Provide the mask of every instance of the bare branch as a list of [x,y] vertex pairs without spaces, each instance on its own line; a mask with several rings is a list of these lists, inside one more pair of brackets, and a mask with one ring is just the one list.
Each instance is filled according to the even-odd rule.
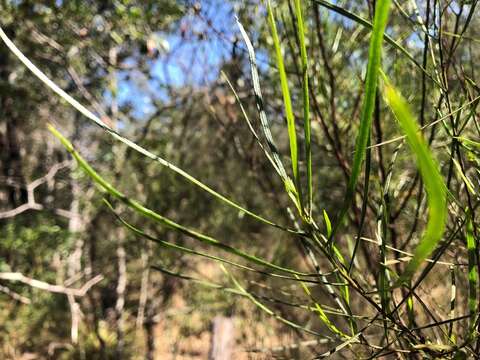
[[44,208],[41,204],[33,203],[32,203],[30,201],[17,207],[13,209],[6,211],[0,213],[0,219],[9,218],[14,217],[28,210],[40,210]]
[[81,297],[85,295],[92,287],[104,279],[103,275],[98,275],[94,277],[85,283],[82,287],[78,289],[70,288],[60,285],[55,285],[45,282],[31,278],[27,277],[21,273],[17,272],[0,272],[0,280],[4,280],[8,281],[19,282],[26,284],[32,287],[54,293],[58,293],[62,294],[69,295],[76,297]]
[[24,304],[30,304],[31,302],[31,300],[30,299],[19,294],[13,291],[7,287],[5,286],[0,285],[0,291],[8,295],[9,296],[13,299],[18,301]]
[[[68,160],[53,165],[45,175],[37,179],[26,185],[27,195],[27,203],[21,205],[13,209],[1,212],[0,213],[0,219],[2,219],[14,217],[28,210],[40,210],[45,209],[43,205],[36,202],[34,194],[35,189],[46,182],[51,181],[60,170],[70,165],[70,161]],[[64,210],[59,209],[54,211],[59,215],[69,217],[73,215],[68,213]],[[7,179],[7,183],[12,183],[12,181]]]

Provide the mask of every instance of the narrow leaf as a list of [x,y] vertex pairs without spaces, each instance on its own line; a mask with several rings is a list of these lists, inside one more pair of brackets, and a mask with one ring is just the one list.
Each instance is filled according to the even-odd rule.
[[50,79],[23,54],[7,36],[0,26],[0,37],[2,40],[11,51],[34,75],[44,83],[53,91],[68,103],[90,120],[100,127],[115,139],[123,143],[130,148],[147,157],[157,162],[163,166],[176,173],[219,200],[232,207],[243,212],[249,216],[261,222],[284,230],[288,230],[277,224],[256,214],[214,190],[185,171],[159,156],[154,154],[128,139],[124,137],[104,123],[101,119],[63,90]]
[[386,79],[385,94],[388,104],[397,119],[399,124],[406,136],[407,142],[416,159],[417,164],[427,193],[427,197],[429,213],[428,221],[425,232],[420,242],[414,251],[414,255],[400,279],[401,283],[409,281],[422,262],[431,254],[442,237],[445,229],[446,213],[446,187],[440,173],[439,167],[419,130],[420,128],[412,113],[406,101]]
[[52,134],[58,138],[66,149],[75,159],[82,170],[104,190],[114,197],[118,199],[141,215],[195,239],[210,246],[218,248],[226,252],[237,256],[256,264],[287,273],[306,276],[307,274],[279,266],[257,257],[246,253],[238,249],[223,243],[214,238],[179,224],[170,219],[163,216],[150,209],[145,207],[138,202],[129,198],[124,194],[118,190],[104,179],[87,163],[73,147],[73,146],[60,132],[50,125],[48,127]]
[[297,139],[295,127],[295,119],[293,113],[287,77],[284,64],[281,45],[279,39],[274,16],[270,1],[267,1],[268,20],[270,27],[271,34],[273,39],[275,50],[277,65],[279,73],[284,104],[285,113],[287,121],[288,132],[290,145],[290,150],[293,174],[294,181],[298,192],[300,192],[299,170],[298,161],[298,154]]
[[308,59],[305,39],[305,35],[302,11],[300,0],[295,0],[295,10],[297,22],[298,40],[299,38],[302,66],[302,70],[303,80],[302,84],[303,92],[302,91],[303,99],[304,128],[305,142],[305,151],[307,171],[307,208],[309,219],[312,215],[313,195],[312,172],[312,162],[311,139],[311,125],[310,114],[309,91],[308,64]]
[[299,196],[294,184],[291,179],[286,173],[285,168],[282,162],[278,148],[273,138],[270,128],[270,124],[266,115],[264,107],[264,102],[261,90],[254,49],[252,44],[246,32],[241,23],[237,19],[237,24],[247,47],[249,57],[252,80],[257,109],[259,114],[262,130],[267,142],[268,147],[271,152],[280,176],[282,177],[286,191],[300,213],[301,211],[301,207],[299,201]]
[[470,210],[466,213],[468,217],[467,222],[466,234],[468,255],[468,274],[469,290],[468,305],[471,317],[470,328],[470,336],[475,329],[475,318],[477,311],[477,298],[478,276],[478,272],[477,263],[478,265],[476,242],[473,233],[473,229],[472,216]]
[[375,99],[377,88],[378,75],[381,63],[381,57],[382,43],[389,13],[390,4],[391,0],[378,0],[376,7],[372,35],[370,40],[369,53],[366,78],[364,99],[363,102],[359,129],[356,140],[355,153],[350,178],[347,187],[347,191],[344,205],[336,224],[335,229],[340,225],[353,198],[363,162],[365,157],[368,141],[370,137],[370,131],[375,104]]

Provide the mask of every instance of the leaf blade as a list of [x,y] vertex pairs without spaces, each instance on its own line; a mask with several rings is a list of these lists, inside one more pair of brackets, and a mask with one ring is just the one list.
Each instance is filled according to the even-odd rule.
[[389,14],[391,0],[377,1],[371,39],[370,38],[369,54],[365,86],[365,94],[363,102],[359,130],[356,138],[355,151],[351,173],[347,187],[344,203],[333,232],[339,227],[353,199],[353,198],[363,162],[365,158],[368,143],[370,136],[370,132],[375,104],[375,100],[377,89],[378,76],[380,69],[383,38]]
[[303,78],[302,83],[303,108],[305,145],[305,155],[307,170],[307,201],[306,206],[309,218],[312,218],[313,194],[312,171],[311,131],[310,107],[309,96],[308,59],[305,38],[305,33],[304,26],[301,3],[300,0],[295,0],[295,13],[297,21],[297,30],[300,47],[302,67],[302,74]]
[[283,58],[282,51],[274,16],[270,0],[268,0],[267,3],[268,21],[274,44],[277,64],[280,78],[282,94],[284,102],[285,116],[286,116],[289,140],[293,175],[295,185],[298,193],[299,203],[301,203],[301,195],[299,195],[301,189],[299,175],[298,152],[297,137],[295,127],[295,119],[292,108],[291,99]]
[[446,215],[446,187],[440,172],[440,169],[420,131],[420,128],[412,113],[406,101],[386,79],[385,92],[385,96],[388,104],[397,119],[399,124],[406,136],[407,142],[416,159],[417,165],[426,189],[429,214],[428,220],[425,231],[420,242],[415,249],[413,257],[407,266],[399,281],[401,283],[408,282],[420,265],[433,251],[443,235],[445,227]]

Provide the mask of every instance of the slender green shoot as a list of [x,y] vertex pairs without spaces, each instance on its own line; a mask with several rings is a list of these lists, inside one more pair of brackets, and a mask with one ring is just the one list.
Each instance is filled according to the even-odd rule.
[[308,63],[307,48],[306,48],[304,24],[303,20],[301,2],[300,0],[295,0],[295,13],[297,21],[297,29],[300,46],[302,69],[302,73],[303,79],[302,84],[304,128],[305,144],[305,154],[307,170],[307,201],[306,206],[308,215],[308,219],[312,217],[313,195],[312,170],[311,130],[310,108],[309,95],[309,86]]
[[348,184],[344,203],[333,232],[334,235],[339,226],[340,226],[347,211],[353,199],[361,169],[366,153],[367,146],[370,136],[370,132],[375,104],[375,100],[377,89],[378,76],[381,64],[382,44],[390,8],[391,0],[378,0],[376,4],[375,14],[372,33],[370,41],[364,98],[363,102],[359,129],[356,140],[355,153],[351,173]]
[[169,242],[162,240],[151,235],[129,223],[115,211],[112,204],[107,199],[102,199],[108,208],[120,222],[126,228],[133,233],[166,248],[181,252],[187,254],[203,257],[211,260],[224,263],[244,270],[278,278],[295,281],[301,281],[305,283],[310,283],[317,284],[322,282],[308,278],[301,278],[297,275],[294,277],[262,271],[242,264],[231,261],[230,260],[206,253],[202,252]]
[[320,319],[327,327],[331,331],[335,334],[345,339],[349,339],[350,337],[337,328],[330,320],[324,311],[322,307],[313,297],[309,289],[306,284],[302,281],[301,280],[301,284],[304,291],[310,299],[314,302],[315,308],[317,311]]
[[323,211],[323,215],[326,228],[327,238],[331,238],[330,237],[332,234],[332,227],[330,219],[326,211],[324,209]]
[[105,131],[115,139],[121,142],[133,150],[157,162],[161,165],[183,177],[188,181],[219,200],[228,205],[263,223],[288,231],[287,229],[245,208],[223,195],[217,192],[182,169],[176,166],[167,160],[153,153],[124,137],[106,124],[96,115],[62,89],[49,78],[25,56],[7,36],[0,26],[0,37],[14,55],[39,79],[64,100],[72,106],[78,111]]
[[477,301],[478,277],[478,268],[477,249],[476,242],[474,236],[473,229],[472,216],[470,211],[467,211],[467,221],[466,234],[468,257],[468,276],[469,290],[468,305],[469,311],[471,315],[469,332],[471,337],[475,329],[475,316],[477,312],[478,300]]
[[223,243],[214,238],[179,224],[161,215],[150,209],[145,207],[138,202],[129,198],[114,187],[99,175],[81,156],[74,148],[72,144],[57,130],[52,125],[47,126],[54,136],[58,138],[66,149],[74,158],[82,170],[97,184],[104,190],[112,196],[118,199],[141,215],[182,233],[210,246],[218,248],[230,254],[235,255],[258,265],[279,271],[303,276],[308,275],[304,273],[279,266],[257,257],[246,253],[238,249]]
[[284,166],[277,146],[272,135],[270,128],[270,124],[264,108],[264,102],[261,89],[258,72],[254,48],[242,24],[237,19],[237,24],[244,41],[247,47],[249,57],[252,80],[257,109],[259,114],[262,130],[273,159],[279,172],[279,174],[283,180],[286,191],[292,201],[295,205],[300,214],[304,212],[301,209],[300,198],[299,194],[293,181],[287,174]]
[[234,276],[227,270],[223,264],[220,264],[220,266],[223,271],[232,281],[239,291],[261,310],[281,322],[291,327],[305,332],[316,336],[320,336],[321,334],[306,327],[295,323],[277,314],[257,299],[242,286]]
[[414,252],[414,255],[403,274],[399,279],[399,283],[409,283],[411,278],[420,265],[433,251],[441,239],[444,233],[446,218],[446,187],[437,163],[427,144],[419,130],[419,126],[412,113],[406,101],[389,82],[385,75],[385,96],[388,104],[395,116],[406,137],[408,145],[415,156],[418,167],[427,193],[427,197],[429,213],[428,221],[425,232]]
[[274,44],[277,64],[277,66],[279,73],[284,104],[285,114],[287,122],[288,131],[290,146],[290,152],[292,164],[293,176],[299,199],[300,204],[302,203],[300,194],[301,188],[299,173],[298,153],[297,138],[295,126],[295,120],[292,108],[291,100],[287,77],[284,64],[282,50],[278,34],[274,15],[270,0],[267,0],[267,8],[269,25]]

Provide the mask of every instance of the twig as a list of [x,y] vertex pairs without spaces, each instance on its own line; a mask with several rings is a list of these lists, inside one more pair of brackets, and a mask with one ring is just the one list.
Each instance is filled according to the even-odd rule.
[[[13,209],[2,212],[0,212],[0,219],[2,219],[14,217],[28,210],[40,210],[44,209],[44,205],[40,204],[36,202],[34,193],[36,189],[41,185],[53,179],[57,173],[57,172],[66,167],[70,164],[70,160],[53,165],[45,175],[37,179],[26,185],[27,195],[27,203],[21,205]],[[73,214],[69,214],[64,210],[59,209],[55,211],[58,215],[66,216],[70,216]],[[9,183],[13,183],[13,180],[7,181]]]
[[0,280],[3,280],[15,282],[20,282],[28,285],[32,287],[54,293],[59,293],[67,295],[71,295],[75,297],[81,297],[85,295],[92,287],[104,279],[103,275],[98,275],[94,277],[85,283],[81,288],[77,289],[73,288],[69,288],[61,285],[55,285],[28,277],[19,272],[0,272]]

